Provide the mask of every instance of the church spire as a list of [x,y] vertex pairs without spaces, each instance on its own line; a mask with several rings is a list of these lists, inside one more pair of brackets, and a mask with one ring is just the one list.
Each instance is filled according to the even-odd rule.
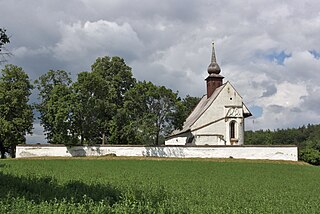
[[211,62],[208,67],[208,71],[209,75],[214,74],[218,74],[222,71],[221,70],[218,64],[217,64],[215,52],[214,46],[214,42],[212,42],[212,51]]
[[216,89],[216,88],[220,87],[223,83],[222,81],[224,77],[220,75],[221,70],[218,64],[217,64],[214,46],[214,42],[212,42],[212,51],[211,62],[208,67],[208,72],[209,76],[206,78],[207,86],[207,99],[208,97],[209,99]]

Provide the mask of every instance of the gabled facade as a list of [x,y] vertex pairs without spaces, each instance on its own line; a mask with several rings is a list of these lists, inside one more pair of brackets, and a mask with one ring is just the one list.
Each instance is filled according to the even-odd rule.
[[220,75],[221,70],[216,61],[214,46],[212,44],[212,55],[211,62],[208,68],[208,77],[206,78],[207,86],[207,95],[203,96],[199,103],[188,117],[184,123],[182,130],[175,130],[171,135],[166,138],[165,145],[242,145],[244,142],[244,122],[245,118],[251,116],[250,112],[243,102],[243,99],[230,82],[223,83],[222,81],[224,77]]

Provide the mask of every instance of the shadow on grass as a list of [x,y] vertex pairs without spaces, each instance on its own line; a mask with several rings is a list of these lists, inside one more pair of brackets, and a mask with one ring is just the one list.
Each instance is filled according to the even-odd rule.
[[30,177],[16,176],[5,174],[2,172],[0,172],[0,200],[6,198],[10,195],[10,197],[23,197],[34,202],[39,203],[46,201],[57,200],[63,200],[74,203],[80,202],[84,200],[84,198],[89,198],[95,202],[101,201],[103,200],[110,205],[111,205],[119,201],[121,193],[118,189],[114,187],[110,184],[95,184],[89,185],[79,181],[71,181],[63,185],[58,184],[58,182],[53,178],[49,176],[39,178],[37,177]]

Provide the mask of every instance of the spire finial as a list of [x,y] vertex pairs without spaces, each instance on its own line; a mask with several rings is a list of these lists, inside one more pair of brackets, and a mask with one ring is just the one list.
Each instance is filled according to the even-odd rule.
[[212,51],[211,62],[209,66],[208,67],[208,73],[211,74],[219,74],[221,70],[220,69],[219,65],[217,63],[215,53],[214,45],[214,41],[212,41]]
[[212,43],[212,52],[211,63],[214,63],[212,62],[216,63],[216,59],[214,45],[214,41],[212,41],[211,45]]

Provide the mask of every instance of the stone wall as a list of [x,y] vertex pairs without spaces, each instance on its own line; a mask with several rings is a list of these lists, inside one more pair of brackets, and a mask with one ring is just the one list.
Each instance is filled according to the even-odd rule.
[[43,157],[68,157],[91,156],[102,156],[106,155],[127,156],[142,156],[163,157],[186,158],[224,158],[247,159],[258,159],[281,160],[298,161],[298,150],[296,146],[187,146],[160,146],[156,147],[136,146],[81,146],[67,147],[63,145],[52,145],[49,144],[45,145],[19,145],[16,149],[16,158]]

